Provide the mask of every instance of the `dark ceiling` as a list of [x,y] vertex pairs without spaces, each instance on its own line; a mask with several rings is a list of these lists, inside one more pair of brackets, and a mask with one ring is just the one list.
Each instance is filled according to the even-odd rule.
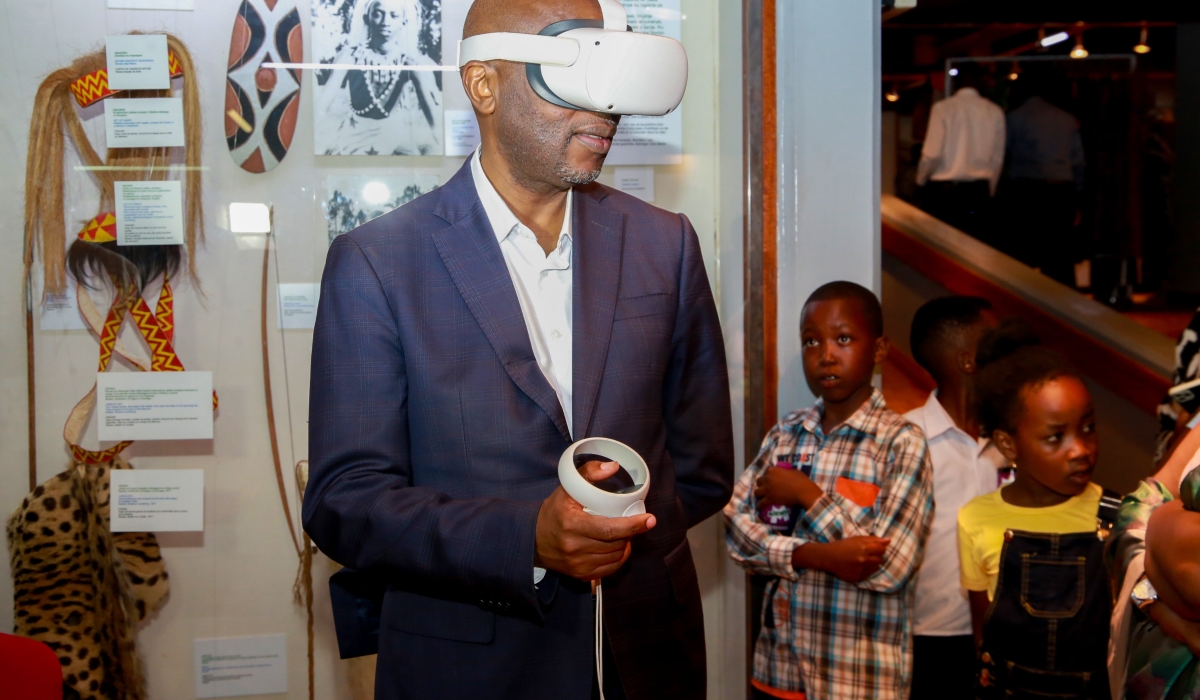
[[1200,3],[1192,0],[994,0],[917,0],[917,6],[888,21],[885,26],[920,24],[1022,22],[1138,22],[1143,21],[1166,22],[1200,22]]

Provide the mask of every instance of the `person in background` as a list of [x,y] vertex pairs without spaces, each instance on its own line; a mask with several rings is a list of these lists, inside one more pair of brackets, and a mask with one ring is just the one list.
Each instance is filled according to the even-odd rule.
[[998,489],[1000,470],[1007,462],[992,441],[980,435],[973,408],[977,345],[981,336],[999,322],[988,301],[979,297],[955,296],[931,300],[918,309],[912,322],[910,346],[915,359],[934,379],[937,387],[923,406],[905,414],[905,418],[921,429],[927,438],[933,471],[935,512],[924,559],[917,577],[914,634],[913,697],[972,700],[977,666],[967,593],[961,586],[958,561],[957,518],[959,509],[975,497]]
[[1196,573],[1200,567],[1200,500],[1200,427],[1187,432],[1156,474],[1145,479],[1123,501],[1105,553],[1116,596],[1112,621],[1109,654],[1109,674],[1113,700],[1200,699],[1200,673],[1197,660],[1200,653],[1200,582]]
[[[1171,454],[1176,445],[1188,432],[1187,424],[1192,418],[1168,393],[1160,402],[1157,408],[1160,430],[1156,439],[1155,454],[1155,463],[1161,465]],[[1200,377],[1200,310],[1197,310],[1185,329],[1180,333],[1175,348],[1176,363],[1171,382],[1171,387],[1191,381]]]
[[1104,700],[1108,697],[1107,652],[1112,601],[1103,559],[1103,539],[1115,519],[1120,497],[1091,482],[1098,455],[1095,414],[1090,394],[1080,375],[1056,353],[1032,341],[1037,337],[1017,320],[1007,320],[981,340],[977,354],[980,373],[977,385],[978,418],[1006,458],[1016,463],[1015,481],[999,490],[976,498],[958,512],[958,525],[962,586],[969,591],[972,625],[982,664],[976,695],[979,700],[1012,697],[1045,697]]
[[[832,282],[817,289],[806,301],[801,318],[802,359],[806,381],[818,399],[815,406],[790,413],[766,435],[761,451],[736,483],[733,497],[724,510],[730,556],[751,572],[776,577],[767,587],[761,633],[756,643],[752,676],[755,697],[820,700],[902,700],[909,696],[914,573],[921,560],[933,511],[931,469],[923,433],[889,409],[871,382],[875,366],[885,358],[889,344],[883,336],[881,304],[869,290],[850,282]],[[772,505],[794,510],[790,525],[785,517],[783,532],[765,522],[759,511]]]
[[1079,213],[1079,196],[1083,189],[1085,161],[1078,119],[1046,99],[1055,90],[1050,77],[1034,71],[1027,72],[1016,84],[1014,102],[1020,101],[1018,107],[1007,115],[1007,165],[1004,206],[1012,220],[1005,237],[999,246],[1003,251],[1065,285],[1075,288],[1074,265],[1083,256],[1072,233]]
[[966,63],[959,67],[954,82],[958,87],[953,96],[933,104],[917,172],[917,184],[922,187],[919,197],[922,207],[933,216],[985,242],[990,242],[991,204],[1004,163],[1005,147],[1005,117],[1000,107],[980,94],[983,72],[977,63]]

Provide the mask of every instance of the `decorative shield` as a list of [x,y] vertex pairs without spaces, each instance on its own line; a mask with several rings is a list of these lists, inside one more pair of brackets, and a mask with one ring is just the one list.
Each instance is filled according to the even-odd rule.
[[295,130],[300,98],[300,71],[294,68],[282,69],[264,66],[273,63],[298,63],[304,61],[300,16],[291,0],[243,0],[234,22],[229,53],[225,102],[225,135],[232,157],[241,168],[252,173],[262,173],[275,168],[288,152]]

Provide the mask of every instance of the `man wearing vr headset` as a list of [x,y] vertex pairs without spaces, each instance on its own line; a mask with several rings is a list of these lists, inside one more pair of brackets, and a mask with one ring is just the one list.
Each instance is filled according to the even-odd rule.
[[[626,31],[624,10],[616,0],[476,0],[467,17],[459,59],[461,78],[480,125],[481,148],[444,186],[335,240],[329,251],[314,339],[310,409],[310,478],[303,509],[306,531],[331,558],[384,581],[376,691],[378,698],[537,698],[575,700],[601,697],[651,700],[704,698],[707,685],[700,592],[685,531],[723,508],[731,493],[733,460],[729,394],[722,335],[695,232],[688,220],[596,183],[621,114],[664,114],[679,104],[686,81],[686,54],[674,40]],[[644,458],[651,476],[645,514],[612,519],[589,515],[558,485],[557,464],[567,445],[585,436],[621,440]],[[603,579],[604,679],[596,679],[592,581]],[[587,478],[598,481],[614,472],[592,463]]]

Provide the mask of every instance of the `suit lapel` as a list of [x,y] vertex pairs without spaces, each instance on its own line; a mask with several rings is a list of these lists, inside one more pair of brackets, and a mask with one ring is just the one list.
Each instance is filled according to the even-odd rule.
[[[468,163],[444,188],[457,200],[439,208],[437,214],[451,222],[451,215],[456,218],[449,227],[433,233],[433,241],[458,291],[495,351],[504,368],[516,385],[545,411],[568,442],[570,435],[557,395],[545,378],[537,364],[514,286],[498,242],[473,186]],[[461,182],[465,171],[466,183]]]
[[624,233],[624,215],[600,205],[598,190],[580,188],[575,193],[576,208],[572,225],[574,241],[573,278],[573,418],[575,439],[581,439],[587,435],[607,357],[619,287]]

